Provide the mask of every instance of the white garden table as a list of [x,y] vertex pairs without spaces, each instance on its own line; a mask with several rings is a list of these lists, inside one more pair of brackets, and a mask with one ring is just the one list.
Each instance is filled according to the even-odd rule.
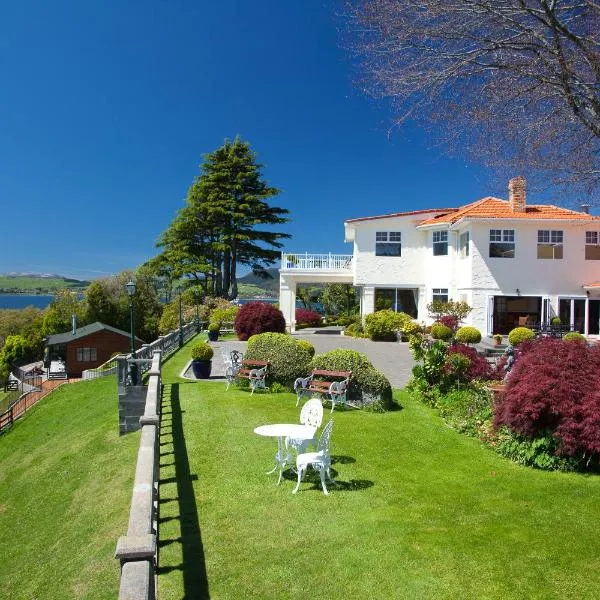
[[275,467],[266,474],[270,474],[279,469],[279,476],[277,484],[278,486],[281,480],[283,471],[288,464],[292,465],[292,458],[286,443],[286,438],[303,439],[312,440],[316,431],[316,427],[298,424],[271,424],[257,427],[253,430],[256,434],[265,437],[276,437],[278,445],[275,457]]

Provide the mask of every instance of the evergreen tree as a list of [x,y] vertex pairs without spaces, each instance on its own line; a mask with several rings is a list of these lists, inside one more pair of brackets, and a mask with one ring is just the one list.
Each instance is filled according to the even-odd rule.
[[262,178],[261,167],[249,145],[238,137],[234,141],[225,140],[223,146],[205,156],[201,174],[190,188],[185,207],[179,211],[173,222],[159,239],[158,246],[163,248],[161,258],[171,265],[176,275],[194,279],[202,285],[205,294],[237,298],[237,265],[251,266],[252,270],[261,272],[279,258],[279,250],[282,246],[279,240],[291,237],[287,234],[257,229],[257,226],[282,224],[288,221],[288,209],[270,206],[267,202],[269,198],[279,194],[279,190],[268,185]]

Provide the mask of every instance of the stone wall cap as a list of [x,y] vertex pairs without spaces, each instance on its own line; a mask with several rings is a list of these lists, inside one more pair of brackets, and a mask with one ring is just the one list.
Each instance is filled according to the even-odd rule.
[[155,556],[156,552],[156,536],[152,534],[148,534],[141,536],[121,536],[118,540],[115,554],[115,558],[125,561],[136,560],[146,560]]

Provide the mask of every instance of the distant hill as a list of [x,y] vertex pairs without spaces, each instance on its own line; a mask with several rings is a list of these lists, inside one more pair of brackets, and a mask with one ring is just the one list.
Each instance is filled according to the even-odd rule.
[[38,294],[55,293],[57,290],[66,288],[83,290],[89,286],[90,282],[86,280],[80,280],[64,277],[59,275],[51,274],[21,273],[10,273],[8,274],[0,274],[0,293],[19,293]]
[[251,272],[237,280],[238,284],[238,297],[259,297],[261,296],[276,297],[279,295],[279,272],[278,268],[271,268],[266,270],[270,277],[265,279],[255,275]]

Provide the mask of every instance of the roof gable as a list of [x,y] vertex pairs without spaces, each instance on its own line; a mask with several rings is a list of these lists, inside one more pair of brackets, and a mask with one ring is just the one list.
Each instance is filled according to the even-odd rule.
[[[74,333],[72,331],[64,333],[51,335],[47,339],[46,344],[49,345],[65,344],[75,340],[80,339],[103,330],[107,330],[128,338],[130,337],[130,333],[102,323],[100,322],[95,322],[76,329]],[[143,343],[143,341],[136,337],[136,340]]]

